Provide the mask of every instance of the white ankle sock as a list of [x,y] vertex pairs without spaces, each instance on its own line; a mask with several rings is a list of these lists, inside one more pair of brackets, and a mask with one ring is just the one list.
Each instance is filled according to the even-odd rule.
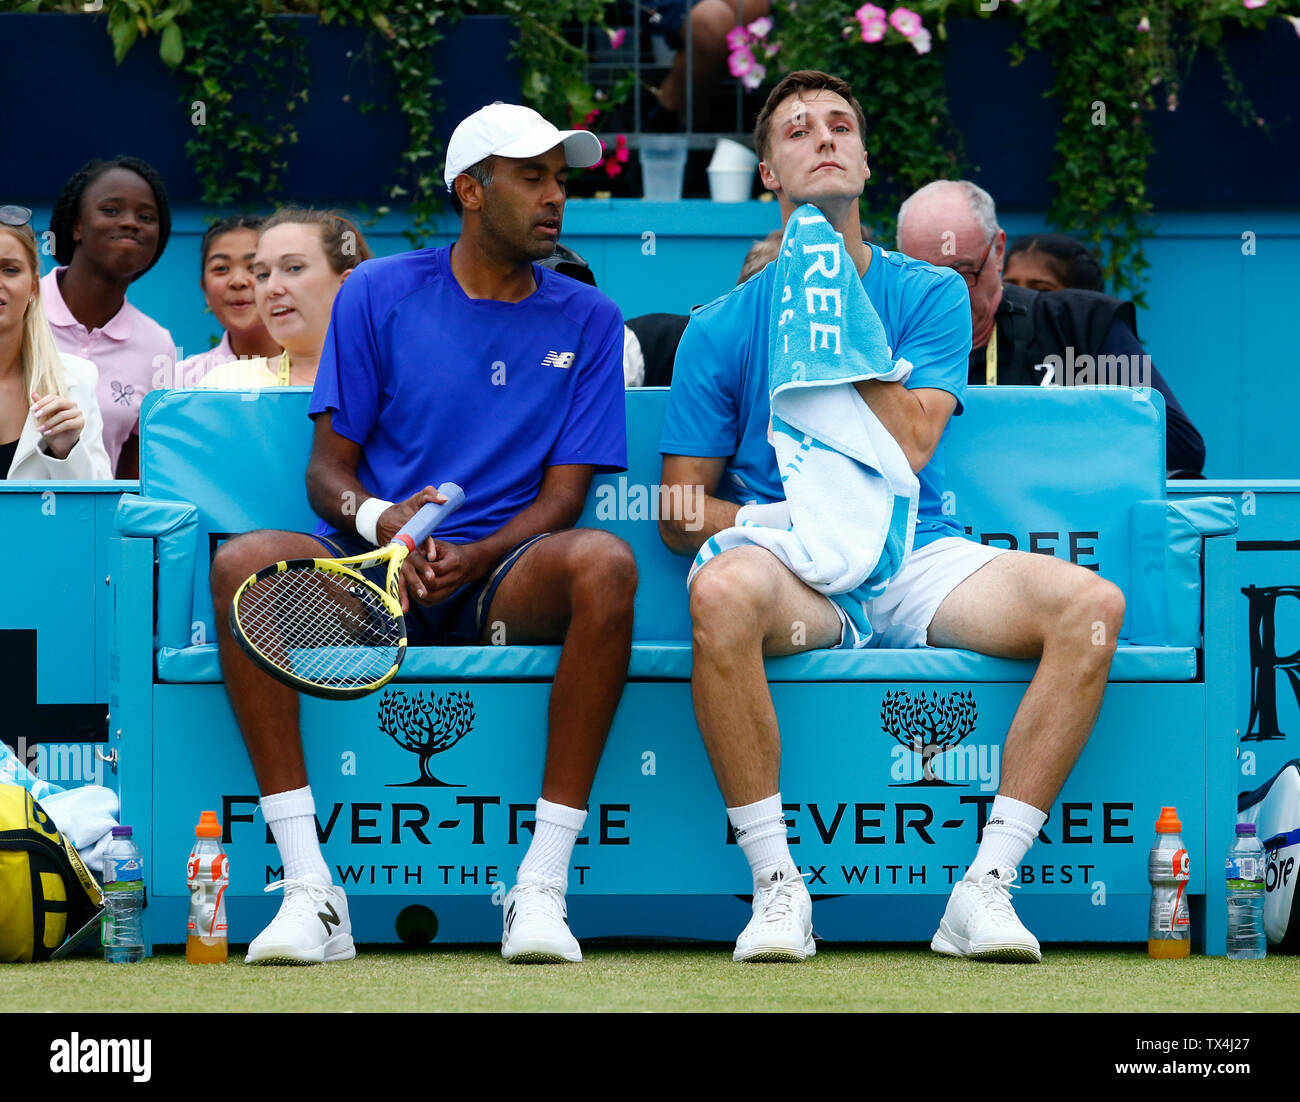
[[320,847],[315,817],[315,805],[309,785],[299,789],[262,796],[260,803],[262,812],[276,842],[283,864],[283,878],[288,879],[299,879],[308,874],[315,874],[323,878],[326,883],[332,883],[332,878]]
[[587,817],[586,810],[573,808],[539,798],[536,807],[533,839],[519,868],[519,876],[538,876],[561,881],[562,891],[567,892],[568,871],[574,845]]
[[779,793],[747,805],[727,809],[728,816],[739,843],[750,865],[755,882],[768,879],[764,874],[779,866],[793,863],[789,850],[781,797]]
[[1008,868],[1016,870],[1031,846],[1047,817],[1046,813],[1033,806],[1003,795],[996,795],[975,858],[964,878],[973,881],[994,868]]

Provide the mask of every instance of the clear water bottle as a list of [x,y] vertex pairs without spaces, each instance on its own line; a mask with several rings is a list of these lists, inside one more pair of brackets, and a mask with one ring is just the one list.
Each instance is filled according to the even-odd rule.
[[142,857],[132,838],[132,828],[128,826],[112,827],[112,840],[103,857],[103,889],[104,909],[101,928],[101,941],[105,960],[111,963],[131,963],[140,961],[144,955],[142,916],[144,897],[143,864]]
[[1227,926],[1227,955],[1229,959],[1246,960],[1263,959],[1266,955],[1264,914],[1266,854],[1256,834],[1256,825],[1252,823],[1237,823],[1235,840],[1228,852],[1226,864],[1228,921]]
[[1190,921],[1186,892],[1190,872],[1188,855],[1181,839],[1181,825],[1174,807],[1163,807],[1155,826],[1156,838],[1148,859],[1148,871],[1152,892],[1149,916],[1148,943],[1149,956],[1159,959],[1178,959],[1190,956]]
[[228,955],[228,944],[225,895],[229,880],[228,861],[221,844],[221,827],[215,811],[204,811],[195,830],[195,842],[187,863],[187,881],[190,893],[190,902],[186,946],[186,960],[190,963],[225,963]]

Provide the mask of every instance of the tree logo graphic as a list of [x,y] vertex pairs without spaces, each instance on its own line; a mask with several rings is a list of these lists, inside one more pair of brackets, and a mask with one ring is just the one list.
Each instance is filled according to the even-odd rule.
[[880,715],[882,730],[921,757],[923,777],[905,786],[960,786],[936,776],[933,766],[935,757],[956,746],[975,729],[978,714],[974,693],[970,691],[956,691],[941,698],[936,690],[927,697],[923,691],[914,699],[907,691],[887,691],[883,698]]
[[387,787],[464,787],[437,779],[433,774],[430,766],[434,756],[450,749],[472,730],[475,719],[475,709],[469,691],[455,691],[444,694],[431,692],[427,698],[422,690],[411,697],[401,690],[386,690],[379,701],[377,719],[379,728],[404,749],[418,755],[420,776],[412,781],[387,785]]

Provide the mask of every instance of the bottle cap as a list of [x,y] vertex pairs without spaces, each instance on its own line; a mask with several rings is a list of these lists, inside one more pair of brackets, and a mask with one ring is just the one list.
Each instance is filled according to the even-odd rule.
[[200,821],[195,830],[196,837],[210,837],[219,838],[221,834],[221,827],[215,811],[202,811]]
[[1256,835],[1256,824],[1252,823],[1237,823],[1235,829],[1237,836]]
[[1159,818],[1154,826],[1157,833],[1176,833],[1181,831],[1181,824],[1175,807],[1162,807]]
[[114,826],[112,829],[112,835],[115,839],[124,837],[128,838],[132,837],[132,826]]

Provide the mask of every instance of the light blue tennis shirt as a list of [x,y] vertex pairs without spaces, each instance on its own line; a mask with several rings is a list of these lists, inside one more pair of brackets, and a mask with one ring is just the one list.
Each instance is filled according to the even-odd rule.
[[[774,262],[733,290],[694,312],[679,344],[660,446],[661,454],[729,459],[714,495],[739,504],[771,502],[785,498],[773,447],[767,437],[770,414],[768,338],[776,266]],[[955,416],[963,411],[972,329],[968,291],[960,274],[870,245],[872,260],[861,282],[880,319],[894,359],[905,358],[914,365],[905,387],[946,390],[956,398]],[[966,535],[960,522],[943,511],[944,446],[942,438],[929,463],[919,473],[920,492],[914,548],[918,549],[940,537]]]
[[[331,409],[333,431],[363,447],[357,475],[367,490],[391,501],[405,500],[426,486],[454,480],[466,491],[465,504],[439,528],[439,539],[468,543],[493,534],[536,499],[545,468],[557,465],[589,465],[602,472],[626,469],[626,427],[622,361],[623,325],[619,308],[598,290],[552,270],[533,267],[537,290],[519,303],[468,298],[450,269],[450,246],[366,261],[354,270],[336,296],[309,409],[312,416]],[[336,531],[323,520],[314,534],[330,536]]]

